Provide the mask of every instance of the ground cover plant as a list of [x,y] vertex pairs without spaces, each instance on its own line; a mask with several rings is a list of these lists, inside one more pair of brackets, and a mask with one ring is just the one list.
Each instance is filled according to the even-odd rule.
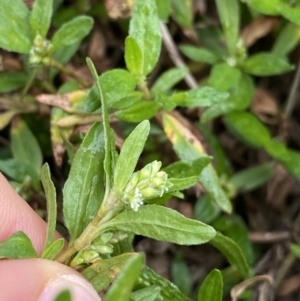
[[[40,0],[32,1],[14,0],[14,7],[7,0],[0,0],[1,57],[0,90],[0,169],[20,195],[48,222],[47,235],[42,258],[60,262],[77,270],[90,281],[103,300],[162,300],[171,301],[270,300],[297,300],[299,276],[300,241],[297,232],[299,222],[300,138],[298,83],[299,77],[300,2],[296,1],[276,0],[235,0],[195,1],[188,0],[84,1]],[[0,243],[0,259],[36,258],[37,254],[25,233],[18,232]],[[66,247],[64,239],[54,239],[55,230],[61,232],[69,243]],[[68,293],[64,292],[57,300],[70,300]]]

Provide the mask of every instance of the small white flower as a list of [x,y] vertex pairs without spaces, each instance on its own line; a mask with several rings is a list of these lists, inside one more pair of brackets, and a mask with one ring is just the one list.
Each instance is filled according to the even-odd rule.
[[136,188],[135,187],[134,196],[130,201],[130,206],[135,212],[139,210],[138,209],[142,204],[143,206],[143,199],[144,199],[142,194],[141,193],[138,188]]

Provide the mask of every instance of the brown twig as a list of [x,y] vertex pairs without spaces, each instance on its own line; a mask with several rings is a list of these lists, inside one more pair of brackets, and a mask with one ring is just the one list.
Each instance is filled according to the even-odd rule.
[[[185,63],[181,57],[168,29],[166,25],[162,22],[159,24],[161,25],[162,35],[163,41],[166,48],[169,53],[170,57],[174,63],[175,67],[183,67],[187,68],[187,67]],[[186,84],[191,88],[197,88],[198,84],[196,80],[190,72],[186,75],[185,80]]]

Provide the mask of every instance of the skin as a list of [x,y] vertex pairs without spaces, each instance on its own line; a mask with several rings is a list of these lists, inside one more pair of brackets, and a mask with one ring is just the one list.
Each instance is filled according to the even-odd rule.
[[[84,290],[93,297],[89,296],[85,300],[97,300],[96,294],[88,283],[77,272],[66,266],[56,262],[40,259],[20,259],[16,260],[0,260],[0,301],[40,301],[53,300],[50,290],[57,290],[58,285],[56,280],[59,279],[59,289],[61,283],[66,284],[60,280],[66,278],[75,280],[81,282],[79,286],[86,287],[78,293],[78,285],[70,284],[65,285],[72,291],[74,285],[74,292],[75,296],[72,300],[80,300],[85,293]],[[31,240],[39,256],[43,249],[46,233],[46,224],[18,194],[12,188],[0,172],[0,242],[4,240],[17,231],[23,231]],[[57,238],[61,236],[57,233]],[[56,285],[50,285],[51,283]]]

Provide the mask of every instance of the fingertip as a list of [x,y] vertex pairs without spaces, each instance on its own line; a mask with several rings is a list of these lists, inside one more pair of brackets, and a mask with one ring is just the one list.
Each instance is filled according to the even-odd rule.
[[0,289],[1,301],[53,301],[61,291],[68,289],[69,290],[73,301],[101,301],[101,299],[93,288],[91,284],[78,273],[67,266],[54,262],[41,259],[25,259],[21,260],[8,260],[0,261]]
[[18,231],[23,231],[31,240],[35,248],[39,254],[42,252],[46,234],[46,224],[20,196],[16,192],[11,186],[2,174],[0,172],[0,219],[1,223],[0,232],[0,242],[4,240],[13,234]]

